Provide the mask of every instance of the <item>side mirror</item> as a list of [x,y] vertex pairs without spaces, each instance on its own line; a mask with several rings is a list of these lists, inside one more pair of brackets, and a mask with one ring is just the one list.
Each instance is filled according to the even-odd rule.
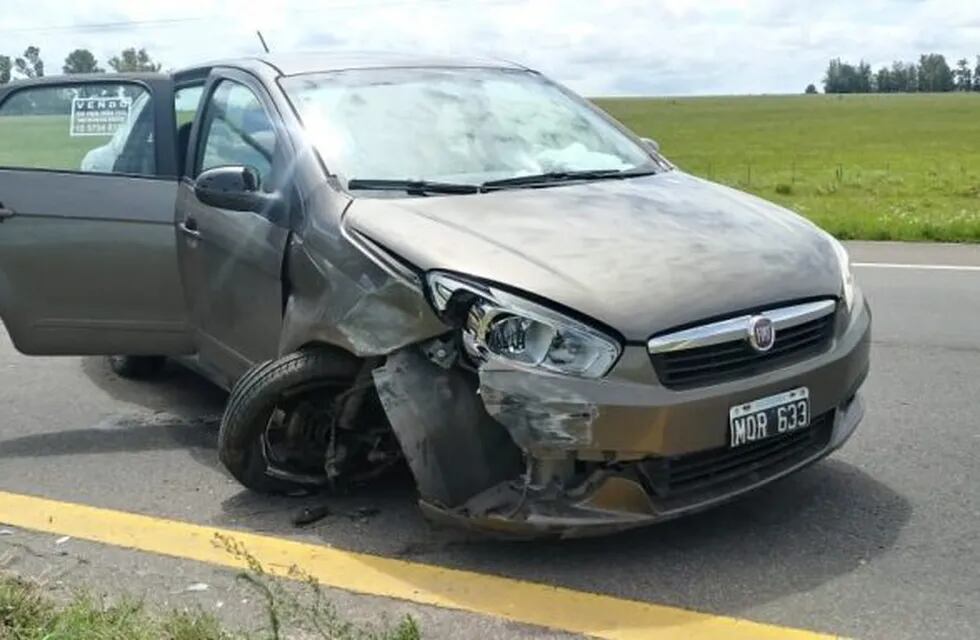
[[658,142],[653,139],[644,137],[645,138],[641,138],[641,141],[646,148],[654,153],[659,154],[660,152],[660,146]]
[[244,211],[268,214],[279,202],[281,198],[275,193],[266,193],[260,190],[261,177],[254,168],[247,166],[221,166],[203,171],[196,179],[194,190],[199,201],[209,206],[236,211]]

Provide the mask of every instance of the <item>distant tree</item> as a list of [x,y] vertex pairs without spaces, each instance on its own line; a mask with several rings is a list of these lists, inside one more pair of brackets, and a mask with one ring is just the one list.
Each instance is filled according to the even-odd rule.
[[86,49],[77,49],[68,54],[62,68],[64,74],[75,74],[98,73],[104,72],[104,69],[100,68],[96,59],[92,52]]
[[852,66],[843,62],[840,58],[830,60],[824,79],[824,90],[826,94],[846,93],[850,93],[851,89],[852,79],[855,74],[854,70]]
[[12,64],[10,56],[0,55],[0,84],[4,84],[9,82],[11,78]]
[[900,61],[894,61],[890,73],[890,79],[892,91],[897,92],[913,92],[918,91],[918,75],[916,65],[912,63],[907,63]]
[[891,72],[888,67],[881,67],[875,74],[873,78],[872,88],[875,92],[884,93],[890,93],[896,91],[896,90]]
[[980,55],[978,55],[976,59],[976,65],[974,69],[973,80],[973,91],[980,91]]
[[39,78],[44,76],[44,64],[40,57],[40,49],[35,46],[29,46],[24,52],[23,57],[19,57],[15,59],[16,71],[26,78]]
[[918,66],[913,63],[906,64],[906,86],[905,91],[910,92],[915,92],[919,91],[919,81],[920,71]]
[[873,79],[871,66],[862,60],[856,67],[837,58],[830,61],[824,80],[825,93],[864,93],[871,92],[873,88]]
[[860,93],[870,93],[872,90],[872,70],[870,65],[863,60],[861,60],[856,70],[855,87],[855,92]]
[[120,55],[112,57],[108,62],[109,66],[116,72],[156,72],[160,70],[162,65],[153,61],[144,48],[137,50],[134,48],[129,48],[122,51]]
[[971,91],[973,87],[973,70],[969,65],[969,61],[965,58],[958,60],[956,68],[953,72],[956,91]]
[[829,94],[839,92],[841,85],[841,72],[842,62],[839,58],[830,60],[823,79],[824,92]]
[[923,54],[920,58],[918,76],[918,82],[919,90],[925,92],[943,92],[952,91],[954,87],[954,76],[943,55],[934,53],[930,54]]
[[816,87],[813,83],[809,83],[811,84],[808,84],[805,90],[806,95],[807,94],[817,94],[818,92],[817,88]]

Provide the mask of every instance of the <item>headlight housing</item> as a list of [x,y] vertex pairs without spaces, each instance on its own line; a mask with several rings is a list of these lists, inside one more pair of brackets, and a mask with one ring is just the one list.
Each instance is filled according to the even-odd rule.
[[842,278],[842,288],[844,300],[848,311],[850,312],[852,308],[854,299],[854,279],[851,267],[849,255],[843,245],[836,239],[828,235],[837,257]]
[[526,367],[538,368],[566,375],[589,378],[599,378],[606,374],[619,357],[621,348],[616,340],[580,322],[538,304],[492,287],[472,282],[441,272],[432,272],[426,275],[430,298],[438,313],[443,314],[461,297],[467,308],[458,310],[466,315],[463,324],[463,344],[470,356],[480,362],[495,358]]

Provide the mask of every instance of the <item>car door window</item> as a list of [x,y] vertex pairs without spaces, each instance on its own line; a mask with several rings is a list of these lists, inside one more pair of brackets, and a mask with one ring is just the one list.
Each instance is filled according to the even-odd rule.
[[229,81],[223,81],[212,94],[205,113],[204,132],[201,143],[200,159],[197,173],[217,166],[236,165],[251,166],[259,172],[262,186],[266,186],[271,173],[276,144],[276,138],[272,122],[254,93],[243,85]]
[[204,86],[202,82],[198,84],[185,86],[176,89],[174,95],[174,105],[176,128],[176,144],[178,175],[185,176],[185,161],[188,155],[190,136],[193,124],[203,92]]
[[12,168],[27,168],[94,173],[115,173],[150,176],[156,172],[153,103],[151,95],[144,87],[130,83],[80,83],[67,86],[44,86],[28,87],[13,93],[0,105],[0,166]]
[[191,124],[196,114],[203,92],[203,81],[200,84],[190,85],[177,88],[174,93],[174,103],[176,122],[178,128],[186,124]]

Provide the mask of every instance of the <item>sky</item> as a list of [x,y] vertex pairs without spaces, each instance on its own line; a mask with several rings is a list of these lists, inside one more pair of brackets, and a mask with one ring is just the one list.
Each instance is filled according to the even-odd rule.
[[973,0],[590,0],[323,0],[316,2],[280,0],[177,0],[140,2],[115,0],[0,0],[0,54],[17,56],[29,45],[39,46],[49,74],[58,73],[65,57],[74,48],[89,48],[104,67],[107,59],[128,46],[143,47],[168,70],[210,60],[258,53],[262,50],[254,30],[261,29],[273,51],[371,50],[493,57],[515,61],[536,69],[586,95],[690,95],[800,93],[810,81],[819,85],[828,60],[837,56],[856,62],[863,57],[876,68],[895,60],[916,60],[920,53],[942,52],[952,64],[963,56],[975,64],[980,50],[980,2]]

